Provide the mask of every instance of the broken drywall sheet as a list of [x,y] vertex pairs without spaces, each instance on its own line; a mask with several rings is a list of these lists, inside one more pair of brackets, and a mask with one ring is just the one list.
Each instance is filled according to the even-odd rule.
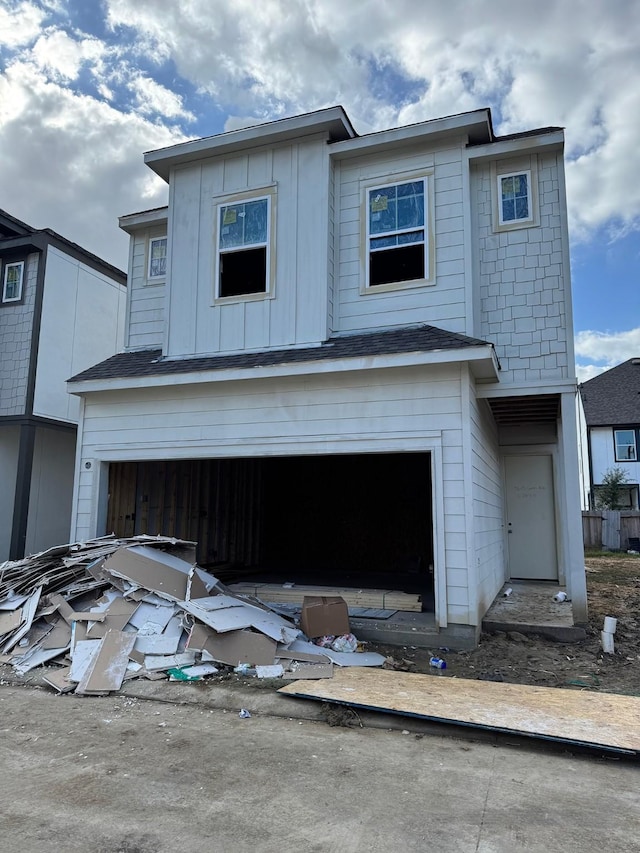
[[110,629],[100,641],[100,647],[89,665],[77,687],[75,692],[79,694],[111,692],[120,689],[129,660],[129,653],[132,649],[135,641],[135,634]]
[[176,615],[170,619],[163,631],[157,634],[144,634],[140,631],[137,632],[134,648],[134,651],[145,654],[153,654],[158,655],[175,654],[178,650],[183,631],[181,615]]
[[72,653],[72,661],[70,669],[70,680],[77,683],[81,681],[93,658],[97,653],[101,643],[99,638],[94,640],[80,640],[75,643]]
[[200,597],[206,596],[208,591],[204,582],[198,574],[193,573],[193,565],[168,552],[158,550],[145,545],[122,547],[109,556],[105,562],[105,570],[114,575],[144,588],[172,601],[186,601],[189,578],[192,573],[190,588],[191,594]]
[[195,651],[189,650],[181,653],[170,655],[146,655],[144,661],[144,666],[146,670],[150,672],[172,668],[178,668],[195,664],[196,655]]
[[0,636],[7,634],[19,628],[23,620],[23,613],[22,608],[0,613]]
[[21,607],[23,603],[27,601],[29,595],[14,596],[16,595],[10,595],[0,602],[0,611],[11,611]]
[[62,655],[69,650],[69,644],[65,647],[59,648],[50,648],[34,647],[25,655],[12,665],[14,670],[18,675],[23,675],[36,667],[41,665]]
[[384,657],[376,653],[366,652],[339,653],[327,648],[318,646],[308,642],[297,639],[289,645],[289,650],[293,652],[304,652],[308,654],[319,654],[328,658],[334,663],[340,666],[359,666],[372,667],[381,666],[384,662]]
[[267,636],[248,630],[219,634],[203,624],[195,624],[191,630],[187,644],[187,648],[210,654],[214,661],[236,667],[244,662],[253,665],[269,665],[274,663],[276,648],[276,642]]
[[29,597],[22,607],[22,615],[23,621],[21,627],[13,633],[2,649],[3,654],[10,651],[29,631],[35,615],[41,595],[43,587],[39,586]]
[[139,636],[143,636],[149,634],[159,634],[163,631],[175,613],[176,608],[174,604],[166,601],[159,605],[142,600],[134,614],[130,618],[128,624],[137,629]]

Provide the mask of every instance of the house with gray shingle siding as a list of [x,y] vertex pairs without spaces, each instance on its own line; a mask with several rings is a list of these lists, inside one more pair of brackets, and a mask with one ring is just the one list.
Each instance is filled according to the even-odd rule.
[[69,541],[77,430],[81,402],[67,392],[67,376],[120,350],[123,340],[126,274],[49,229],[35,229],[0,209],[0,561],[14,559]]
[[72,526],[78,539],[105,533],[164,533],[198,541],[198,562],[227,578],[322,586],[393,589],[421,595],[423,613],[447,645],[476,642],[484,614],[506,581],[547,580],[568,588],[577,622],[587,618],[578,475],[569,257],[561,128],[547,128],[507,137],[495,136],[487,109],[359,136],[341,106],[147,152],[145,163],[169,184],[169,206],[122,216],[119,224],[131,237],[124,351],[73,376],[68,389],[83,402]]
[[597,494],[607,472],[617,468],[623,470],[627,480],[620,490],[621,509],[639,510],[640,456],[640,358],[632,358],[619,365],[583,383],[579,386],[584,423],[585,473],[583,491],[585,496],[584,509],[597,509]]

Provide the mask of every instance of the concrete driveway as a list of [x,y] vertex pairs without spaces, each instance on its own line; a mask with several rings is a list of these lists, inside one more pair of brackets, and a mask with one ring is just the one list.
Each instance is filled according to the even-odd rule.
[[[264,691],[233,692],[190,685],[149,685],[147,695],[118,694],[103,698],[54,695],[41,687],[0,685],[0,820],[2,849],[23,853],[64,850],[98,853],[241,852],[355,853],[359,851],[507,852],[637,851],[640,822],[638,764],[630,761],[567,754],[539,743],[528,747],[462,740],[437,734],[423,734],[403,718],[368,718],[363,728],[330,727],[321,719],[319,706]],[[250,705],[251,718],[239,717],[241,703]]]

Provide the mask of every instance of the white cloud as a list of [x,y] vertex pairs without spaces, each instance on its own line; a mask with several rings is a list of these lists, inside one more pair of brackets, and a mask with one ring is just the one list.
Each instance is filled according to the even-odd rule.
[[127,239],[117,227],[118,215],[166,203],[166,186],[143,165],[142,152],[183,141],[184,136],[177,131],[148,121],[142,116],[117,110],[103,101],[79,94],[50,81],[31,63],[13,62],[0,78],[0,102],[5,108],[0,114],[0,143],[3,153],[0,163],[0,184],[3,189],[3,204],[10,213],[36,227],[49,227],[118,266],[126,266]]
[[578,332],[575,337],[575,351],[577,356],[596,361],[603,361],[609,365],[619,363],[634,357],[640,357],[640,328],[634,328],[626,331],[613,333],[587,330]]
[[38,67],[60,82],[72,81],[77,78],[81,68],[85,62],[96,62],[104,55],[106,48],[97,38],[73,38],[67,33],[60,30],[52,29],[37,40],[32,50],[32,56]]
[[[230,113],[268,119],[342,102],[356,123],[377,129],[490,105],[502,116],[499,132],[511,132],[549,125],[566,126],[569,204],[574,236],[583,238],[603,223],[612,223],[619,230],[634,228],[640,214],[640,183],[628,178],[640,172],[640,90],[633,82],[640,78],[640,5],[632,0],[618,0],[614,7],[585,0],[541,0],[536,4],[515,4],[510,0],[436,3],[407,0],[374,4],[358,0],[265,0],[258,4],[251,0],[217,5],[213,14],[210,0],[192,0],[178,4],[170,0],[105,0],[110,26],[136,31],[139,47],[152,59],[171,57],[180,72]],[[396,66],[414,93],[410,104],[375,95],[375,64]]]
[[182,98],[144,74],[134,74],[128,86],[135,94],[138,110],[145,115],[157,114],[169,119],[181,119],[192,122],[195,118],[192,112],[185,109]]
[[26,2],[14,3],[9,2],[0,8],[0,45],[7,45],[14,49],[30,43],[36,38],[40,31],[45,14],[35,3]]

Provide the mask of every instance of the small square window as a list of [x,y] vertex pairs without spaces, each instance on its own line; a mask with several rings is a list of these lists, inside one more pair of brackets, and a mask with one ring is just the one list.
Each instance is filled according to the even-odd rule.
[[499,224],[504,225],[529,222],[533,219],[531,189],[531,171],[527,171],[519,173],[497,176],[498,186],[498,202]]
[[24,261],[8,263],[4,266],[2,297],[2,301],[6,303],[11,302],[17,302],[21,300],[22,296],[24,273]]
[[376,187],[367,190],[367,288],[374,288],[384,285],[422,280],[427,277],[427,226],[426,183],[425,178],[396,184]]
[[614,430],[615,456],[616,461],[624,462],[625,461],[637,461],[636,437],[635,430],[631,429],[624,430]]
[[149,242],[148,265],[148,272],[147,276],[149,280],[158,280],[166,277],[167,257],[167,236],[152,238]]
[[269,196],[219,205],[218,211],[218,258],[217,297],[224,298],[267,293],[269,290],[271,198]]

